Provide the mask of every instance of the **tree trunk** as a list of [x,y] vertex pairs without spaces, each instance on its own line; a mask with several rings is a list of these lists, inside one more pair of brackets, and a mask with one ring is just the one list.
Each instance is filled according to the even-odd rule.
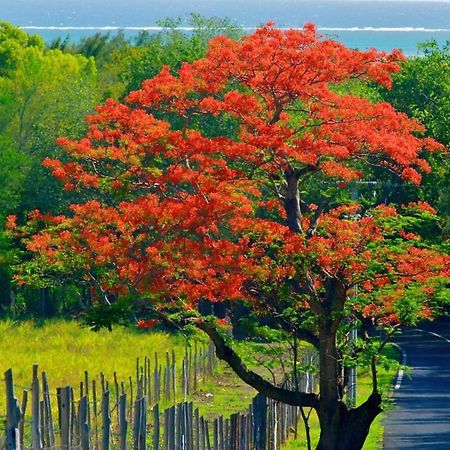
[[284,206],[287,218],[287,224],[290,230],[296,233],[301,232],[301,220],[300,199],[298,186],[299,178],[297,174],[291,169],[293,168],[289,168],[285,171],[286,187],[286,193],[284,202]]
[[382,411],[381,406],[381,396],[377,393],[373,393],[362,405],[357,408],[348,410],[344,402],[339,401],[338,406],[333,415],[337,427],[333,428],[328,428],[322,425],[322,421],[320,418],[321,428],[320,440],[315,450],[361,450],[368,435],[370,427],[377,415]]
[[340,378],[338,352],[336,346],[336,335],[338,324],[334,321],[324,321],[320,327],[320,372],[319,376],[320,392],[319,405],[317,409],[321,430],[319,442],[315,450],[361,450],[369,431],[370,426],[374,419],[381,411],[381,396],[377,393],[373,393],[366,402],[357,408],[349,409],[340,397]]
[[[321,428],[320,439],[316,450],[361,450],[369,431],[370,426],[375,418],[381,411],[381,395],[374,391],[365,403],[356,408],[348,409],[341,397],[342,372],[339,367],[341,363],[336,344],[336,336],[339,325],[341,319],[330,319],[336,315],[331,313],[331,307],[327,307],[319,321],[319,334],[320,372],[319,376],[320,394],[292,391],[268,382],[255,372],[247,368],[238,355],[226,342],[222,335],[216,328],[215,324],[205,320],[196,320],[195,325],[209,336],[215,345],[218,358],[227,362],[231,368],[243,381],[268,397],[286,404],[297,406],[314,408],[317,412]],[[155,315],[171,328],[180,327],[162,312],[154,310]],[[325,301],[329,306],[332,302]]]

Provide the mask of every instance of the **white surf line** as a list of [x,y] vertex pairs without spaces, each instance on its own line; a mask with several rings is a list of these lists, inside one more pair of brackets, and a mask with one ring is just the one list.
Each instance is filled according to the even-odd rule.
[[413,27],[373,27],[369,26],[363,27],[351,27],[347,28],[341,27],[324,27],[318,26],[317,30],[326,31],[339,31],[346,32],[344,31],[355,32],[417,32],[425,32],[423,33],[432,32],[449,32],[450,29],[446,28],[435,28]]
[[[404,369],[400,368],[398,371],[395,385],[394,386],[394,390],[398,390],[400,388],[404,374]],[[393,345],[401,352],[402,358],[401,364],[402,366],[406,366],[407,362],[407,355],[405,351],[397,344],[395,343],[390,343]]]
[[450,339],[448,339],[441,335],[437,333],[430,331],[425,330],[418,328],[414,328],[417,330],[421,331],[421,332],[430,334],[443,340],[450,344]]
[[[104,25],[95,25],[79,26],[65,25],[55,26],[51,25],[47,26],[31,25],[19,25],[19,28],[26,30],[59,31],[132,31],[165,31],[169,28],[155,25],[145,26],[130,26]],[[426,33],[435,32],[450,32],[450,28],[435,28],[413,27],[362,27],[352,27],[348,28],[342,27],[325,27],[317,26],[318,31],[353,32],[421,32]],[[172,28],[175,30],[186,31],[194,31],[198,28],[191,26],[180,26]],[[280,27],[281,30],[287,30],[291,29],[298,30],[302,30],[302,27]],[[245,31],[255,31],[258,27],[248,27],[241,27]]]

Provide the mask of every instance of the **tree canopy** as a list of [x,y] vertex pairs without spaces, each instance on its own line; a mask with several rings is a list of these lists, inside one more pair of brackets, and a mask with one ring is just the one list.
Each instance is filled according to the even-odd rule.
[[[69,191],[79,191],[85,200],[72,205],[67,216],[33,212],[23,236],[35,258],[23,267],[19,280],[26,283],[38,279],[43,287],[75,276],[91,287],[98,320],[103,323],[129,310],[172,324],[196,326],[206,332],[216,345],[217,352],[245,382],[276,400],[317,409],[322,430],[318,449],[361,449],[371,423],[381,409],[381,396],[377,388],[376,367],[383,345],[367,332],[375,324],[390,334],[397,324],[432,315],[439,281],[448,274],[448,259],[408,228],[408,217],[424,221],[433,219],[435,212],[427,203],[408,204],[398,209],[387,205],[368,207],[349,201],[347,184],[371,179],[376,168],[417,186],[430,167],[423,154],[441,151],[444,146],[423,135],[424,127],[387,103],[373,101],[341,90],[340,85],[366,80],[389,88],[403,58],[399,52],[357,51],[318,36],[312,24],[301,30],[278,30],[270,23],[237,41],[222,35],[211,39],[205,58],[182,64],[177,73],[166,67],[127,96],[123,103],[110,99],[88,118],[89,130],[82,140],[60,138],[58,142],[65,152],[64,160],[47,158],[44,163]],[[277,386],[247,368],[211,318],[200,315],[197,305],[204,298],[214,302],[245,302],[258,319],[269,318],[273,326],[296,340],[305,340],[317,348],[319,359],[319,393],[304,393]],[[344,366],[355,363],[372,365],[373,393],[359,408],[348,408],[344,401]],[[363,340],[356,356],[345,344],[349,327],[360,326]],[[317,186],[334,196],[317,194]],[[15,228],[15,218],[9,217],[9,228]]]

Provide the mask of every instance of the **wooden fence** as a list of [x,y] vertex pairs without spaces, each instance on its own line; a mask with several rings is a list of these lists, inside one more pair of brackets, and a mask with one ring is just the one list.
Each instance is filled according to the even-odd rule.
[[[175,402],[180,395],[186,399],[189,393],[194,391],[199,383],[214,372],[216,361],[212,346],[185,354],[181,366],[181,381],[177,379],[174,353],[166,355],[164,370],[159,362],[156,354],[152,371],[150,359],[136,362],[136,381],[119,382],[115,373],[113,382],[107,382],[101,373],[99,387],[85,371],[85,378],[76,389],[71,386],[56,388],[56,394],[51,394],[46,373],[38,374],[38,366],[34,365],[30,400],[28,389],[24,389],[21,403],[16,397],[12,369],[5,373],[6,396],[7,400],[6,435],[0,448],[14,449],[108,450],[112,449],[161,450],[278,450],[291,434],[297,435],[298,408],[272,401],[261,395],[256,396],[246,411],[234,414],[227,418],[221,417],[206,421],[190,401]],[[315,380],[313,376],[305,372],[300,379],[300,390],[313,392]],[[172,406],[161,408],[171,402]],[[31,413],[26,414],[28,408]]]

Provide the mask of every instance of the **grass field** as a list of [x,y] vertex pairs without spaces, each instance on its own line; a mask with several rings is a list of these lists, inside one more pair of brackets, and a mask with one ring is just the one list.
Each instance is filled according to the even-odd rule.
[[[112,332],[105,331],[93,332],[72,321],[54,320],[39,324],[29,321],[17,323],[10,321],[0,322],[0,380],[7,369],[12,368],[18,397],[21,397],[21,388],[29,388],[32,380],[32,364],[39,363],[39,372],[46,370],[52,392],[57,387],[69,385],[77,387],[83,379],[85,369],[93,377],[98,377],[102,371],[107,379],[112,380],[115,371],[119,380],[126,380],[135,374],[137,357],[153,356],[156,351],[162,358],[167,351],[175,350],[178,363],[182,360],[185,351],[186,341],[184,337],[156,331],[146,332],[117,326]],[[204,416],[211,418],[220,415],[228,416],[235,412],[246,409],[256,393],[254,389],[241,382],[225,364],[220,364],[214,378],[201,383],[191,398]],[[0,382],[0,416],[4,415],[6,410],[4,390]]]
[[[7,369],[13,368],[14,380],[18,390],[17,395],[21,397],[20,388],[30,388],[33,363],[39,364],[39,371],[46,371],[52,392],[57,387],[69,385],[76,387],[83,378],[86,369],[92,377],[98,377],[101,371],[111,381],[115,371],[119,380],[126,380],[135,374],[137,357],[152,356],[157,352],[162,358],[166,351],[174,349],[177,361],[181,361],[185,351],[186,341],[184,337],[157,331],[145,332],[135,329],[118,327],[111,331],[93,332],[72,321],[55,320],[39,324],[29,321],[17,323],[10,321],[0,322],[0,380]],[[256,393],[254,389],[242,383],[226,365],[220,364],[214,378],[200,384],[191,399],[205,417],[210,418],[220,415],[228,416],[235,412],[245,410]],[[383,431],[381,414],[372,426],[370,436],[363,450],[376,450],[380,448]],[[370,379],[368,373],[360,371],[358,377],[358,399],[366,398],[370,391]],[[380,370],[380,387],[386,394],[390,391],[395,373]],[[299,427],[300,436],[297,441],[290,441],[284,446],[284,450],[302,450],[306,448],[302,423]],[[317,417],[312,413],[311,422],[313,442],[317,442],[318,434]],[[5,404],[4,387],[0,381],[0,416],[4,416],[6,408]],[[397,351],[393,346],[386,350],[392,353]]]
[[[174,349],[177,355],[177,360],[181,361],[185,346],[185,341],[182,336],[176,336],[157,331],[147,332],[119,327],[110,332],[106,331],[94,332],[82,327],[74,321],[49,321],[39,324],[29,321],[17,323],[10,321],[0,322],[0,379],[8,368],[12,368],[15,384],[19,387],[30,387],[32,378],[32,364],[39,363],[39,372],[46,370],[52,392],[57,387],[71,385],[75,387],[83,380],[85,369],[93,377],[98,377],[102,371],[107,379],[112,380],[114,370],[119,380],[126,380],[135,374],[137,357],[152,356],[157,352],[162,358],[166,351]],[[4,388],[0,385],[0,414],[4,414],[5,408]]]

